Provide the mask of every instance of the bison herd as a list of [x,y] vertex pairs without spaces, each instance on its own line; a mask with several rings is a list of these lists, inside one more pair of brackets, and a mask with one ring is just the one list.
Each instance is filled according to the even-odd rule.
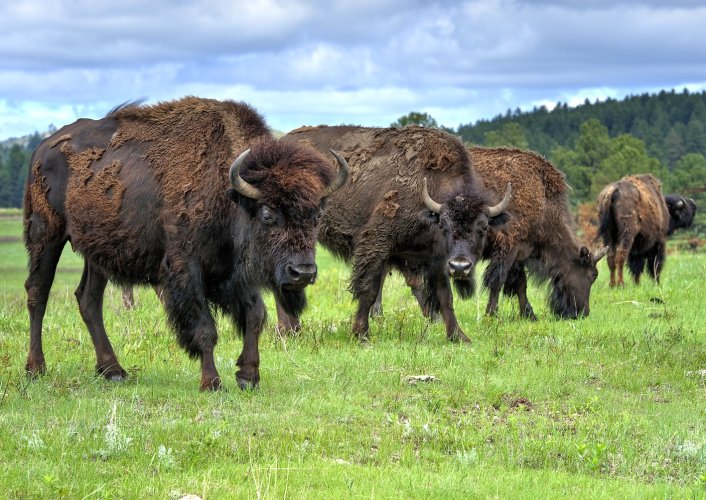
[[449,341],[469,342],[454,314],[452,285],[460,299],[474,295],[476,266],[481,259],[488,262],[482,282],[489,292],[486,314],[496,314],[500,292],[518,298],[520,316],[536,319],[526,294],[527,274],[550,284],[549,309],[561,319],[588,316],[591,287],[597,276],[597,263],[607,252],[611,286],[623,284],[622,266],[626,262],[637,283],[644,268],[657,281],[664,263],[666,235],[691,225],[697,207],[692,199],[676,195],[663,196],[660,182],[650,174],[630,176],[606,187],[599,197],[601,250],[593,253],[575,237],[564,175],[541,156],[518,149],[465,147],[457,137],[438,130],[414,126],[401,128],[303,127],[275,140],[262,117],[245,103],[190,97],[149,106],[127,103],[98,120],[81,119],[56,131],[36,148],[31,159],[24,200],[24,240],[29,256],[29,275],[25,284],[30,321],[30,342],[26,370],[31,377],[47,370],[42,347],[42,323],[57,264],[66,242],[84,257],[83,275],[74,295],[95,347],[97,373],[116,381],[126,376],[105,331],[102,309],[106,283],[156,286],[180,345],[201,363],[201,390],[216,389],[222,384],[213,358],[218,336],[212,310],[228,315],[244,338],[235,379],[242,389],[259,385],[259,339],[266,317],[262,289],[274,293],[280,331],[297,330],[306,304],[305,288],[316,280],[315,250],[317,241],[352,266],[350,289],[358,306],[351,327],[361,342],[369,338],[369,315],[379,313],[383,281],[391,268],[400,271],[426,316],[441,315]]

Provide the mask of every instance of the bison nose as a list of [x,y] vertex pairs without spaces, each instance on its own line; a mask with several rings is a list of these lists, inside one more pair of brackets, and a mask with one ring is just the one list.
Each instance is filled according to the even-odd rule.
[[317,266],[314,264],[288,264],[286,267],[287,277],[290,285],[306,285],[314,283],[317,273]]
[[448,266],[449,274],[453,277],[466,277],[470,273],[472,266],[472,262],[468,259],[464,257],[458,258],[453,258],[448,261]]

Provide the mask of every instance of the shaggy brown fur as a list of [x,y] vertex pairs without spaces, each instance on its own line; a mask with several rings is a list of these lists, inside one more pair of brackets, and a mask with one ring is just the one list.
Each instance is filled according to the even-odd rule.
[[510,148],[489,148],[469,147],[475,171],[481,176],[486,187],[497,194],[502,193],[507,182],[513,182],[513,196],[508,209],[512,219],[503,229],[491,231],[484,254],[491,261],[486,271],[484,283],[490,292],[487,313],[496,314],[499,291],[504,287],[505,294],[518,296],[521,315],[531,318],[536,317],[526,296],[525,267],[541,280],[549,280],[551,284],[550,306],[556,316],[572,318],[589,315],[590,289],[597,275],[596,262],[590,256],[589,250],[577,241],[567,198],[568,187],[563,174],[544,158],[536,153]]
[[[489,299],[486,310],[487,314],[496,314],[501,289],[507,295],[518,297],[520,313],[524,318],[537,319],[526,295],[527,278],[526,269],[539,279],[550,281],[552,289],[549,299],[552,312],[559,317],[575,318],[589,314],[590,289],[597,276],[596,259],[576,239],[567,200],[568,187],[564,175],[545,159],[536,153],[510,148],[488,148],[474,147],[468,149],[475,171],[488,189],[497,197],[501,197],[508,182],[512,183],[513,195],[508,208],[510,220],[504,227],[491,229],[482,257],[490,261],[484,276],[484,284],[489,290]],[[418,276],[406,272],[405,278],[426,315],[434,314],[425,305],[427,291],[423,289]],[[381,305],[378,298],[377,309]]]
[[[491,219],[487,214],[488,207],[500,201],[489,196],[475,181],[467,152],[458,139],[438,130],[412,126],[404,128],[326,127],[303,127],[291,132],[282,139],[310,144],[323,153],[330,148],[340,151],[351,167],[348,184],[331,197],[320,225],[319,241],[338,256],[352,263],[350,289],[359,305],[352,328],[362,341],[368,337],[368,316],[388,266],[422,275],[428,290],[428,309],[443,313],[448,339],[467,341],[453,313],[449,273],[462,296],[473,294],[473,269],[485,243],[485,235],[489,224],[501,224],[505,219],[504,213]],[[428,192],[443,207],[438,215],[431,214],[423,202],[422,189],[424,177],[428,182]],[[298,319],[280,316],[280,327],[289,329],[298,327]],[[453,266],[463,266],[464,275]]]
[[[306,304],[303,288],[315,277],[314,252],[323,191],[332,182],[334,172],[327,160],[312,148],[273,140],[262,118],[247,104],[190,97],[152,106],[120,105],[102,120],[81,120],[67,126],[42,142],[34,153],[25,193],[25,241],[30,257],[30,273],[26,283],[30,316],[30,348],[26,370],[33,375],[45,371],[41,340],[42,321],[56,264],[66,240],[85,257],[84,274],[76,291],[80,312],[91,334],[96,351],[97,371],[108,378],[122,378],[127,374],[119,364],[104,330],[101,308],[107,279],[126,285],[145,283],[159,287],[169,320],[181,345],[193,356],[201,359],[201,389],[213,389],[221,385],[212,354],[218,337],[210,310],[215,307],[230,316],[245,337],[236,380],[242,388],[259,382],[258,338],[266,315],[260,292],[263,287],[270,288],[288,313],[299,314]],[[248,198],[230,188],[229,165],[246,147],[252,150],[242,163],[240,176],[261,192],[258,199]]]
[[670,195],[668,204],[663,194],[661,182],[651,174],[639,174],[625,177],[605,187],[598,196],[598,203],[600,223],[597,237],[602,238],[605,244],[609,246],[608,263],[610,270],[610,286],[624,286],[623,267],[626,261],[636,284],[640,282],[640,277],[646,266],[651,277],[658,282],[665,259],[666,237],[677,228],[691,226],[696,208],[694,201],[677,195]]

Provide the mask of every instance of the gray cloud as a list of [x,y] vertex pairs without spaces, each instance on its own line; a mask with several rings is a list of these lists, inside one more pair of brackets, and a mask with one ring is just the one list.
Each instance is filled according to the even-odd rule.
[[[307,111],[320,110],[310,120],[360,122],[376,118],[381,126],[412,110],[433,110],[438,121],[458,120],[465,123],[513,108],[577,98],[577,93],[597,97],[706,83],[706,8],[696,1],[682,0],[671,2],[473,0],[464,2],[445,1],[361,0],[354,2],[259,0],[223,2],[215,0],[139,1],[61,0],[49,3],[38,0],[18,0],[0,4],[0,110],[0,138],[20,128],[21,118],[8,116],[19,106],[61,110],[65,104],[98,113],[124,100],[147,95],[151,100],[171,99],[188,93],[218,97],[249,98],[274,121],[307,123]],[[42,128],[43,124],[26,122],[26,127]]]

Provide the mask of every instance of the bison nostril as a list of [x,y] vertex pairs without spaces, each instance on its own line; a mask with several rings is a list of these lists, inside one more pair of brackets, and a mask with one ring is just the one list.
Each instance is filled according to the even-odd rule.
[[314,264],[300,264],[294,265],[288,264],[286,269],[289,277],[292,281],[298,283],[309,282],[313,282],[316,276],[317,272],[317,266]]
[[471,270],[472,266],[472,262],[465,258],[455,258],[448,261],[448,266],[450,274],[457,276],[461,275],[465,276],[469,274]]

